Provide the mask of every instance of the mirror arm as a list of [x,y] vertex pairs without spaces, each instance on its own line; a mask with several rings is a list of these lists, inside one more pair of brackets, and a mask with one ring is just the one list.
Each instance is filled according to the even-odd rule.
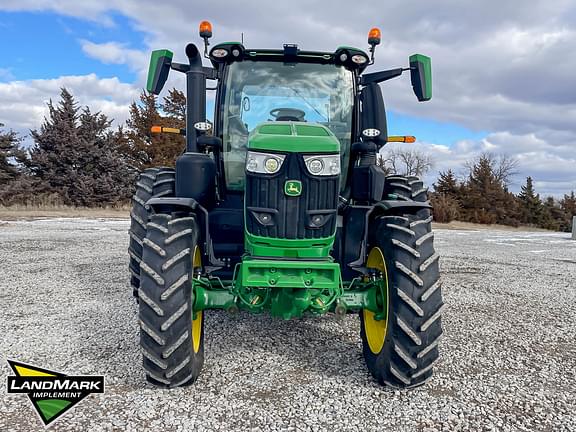
[[397,68],[394,69],[366,74],[362,75],[360,81],[361,85],[367,85],[373,83],[379,83],[399,76],[404,72],[402,71],[410,70],[410,68]]
[[184,73],[188,72],[190,68],[190,65],[186,64],[178,63],[173,62],[171,65],[171,68],[176,71]]
[[[215,80],[218,79],[218,72],[216,69],[209,67],[202,67],[202,70],[206,76],[207,79]],[[191,70],[190,69],[190,65],[189,64],[185,64],[173,62],[171,65],[171,69],[182,73],[186,73]]]

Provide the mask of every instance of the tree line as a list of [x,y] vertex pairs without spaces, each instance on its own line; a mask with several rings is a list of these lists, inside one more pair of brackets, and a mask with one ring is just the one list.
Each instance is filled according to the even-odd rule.
[[62,88],[59,102],[55,105],[51,100],[47,105],[48,113],[39,129],[29,132],[34,144],[26,149],[23,145],[23,138],[13,131],[4,129],[4,125],[0,123],[0,205],[7,206],[16,204],[33,205],[50,204],[91,207],[120,205],[126,203],[132,194],[134,179],[141,170],[154,166],[173,166],[184,145],[184,137],[172,134],[151,134],[151,125],[182,128],[185,123],[185,95],[174,88],[160,103],[154,95],[142,92],[139,103],[133,102],[130,107],[130,117],[123,126],[113,129],[111,120],[103,113],[92,113],[89,107],[80,107],[70,92]]
[[[533,179],[528,176],[518,195],[509,191],[510,179],[517,174],[518,161],[514,158],[486,153],[465,164],[463,175],[458,177],[452,170],[441,172],[430,194],[434,217],[437,222],[450,222],[454,220],[484,224],[500,224],[514,226],[524,225],[559,231],[571,231],[572,217],[576,215],[576,195],[573,191],[559,199],[552,197],[541,198],[535,190]],[[404,175],[424,175],[432,166],[432,161],[429,155],[414,149],[403,149],[393,148],[380,157],[378,163],[389,173],[396,173]]]
[[[156,166],[174,166],[175,160],[185,147],[185,138],[175,134],[153,134],[150,129],[154,125],[178,128],[185,128],[186,95],[173,88],[160,102],[154,95],[142,92],[138,101],[129,106],[129,117],[125,124],[113,129],[111,120],[104,114],[79,105],[68,90],[62,88],[59,103],[47,103],[48,113],[39,129],[29,132],[33,142],[31,147],[23,147],[23,138],[0,123],[0,205],[7,206],[18,204],[30,205],[107,206],[121,205],[127,203],[133,191],[134,180],[139,172],[146,168]],[[509,192],[510,178],[516,174],[517,161],[512,158],[484,154],[465,165],[465,175],[457,177],[452,170],[441,172],[430,195],[436,221],[445,222],[456,220],[487,224],[530,225],[555,230],[569,231],[571,219],[576,213],[576,197],[573,191],[559,199],[551,197],[542,198],[535,191],[532,178],[528,177],[519,194]],[[380,156],[378,162],[388,174],[423,175],[433,166],[431,157],[423,152],[407,147],[402,149],[392,148]]]

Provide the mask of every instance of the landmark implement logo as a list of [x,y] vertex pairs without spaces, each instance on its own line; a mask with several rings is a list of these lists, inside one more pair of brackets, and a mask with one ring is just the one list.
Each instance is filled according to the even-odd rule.
[[16,376],[8,376],[8,393],[26,393],[32,404],[46,427],[69,410],[91,393],[104,393],[104,376],[71,376],[19,362],[8,360],[9,364]]

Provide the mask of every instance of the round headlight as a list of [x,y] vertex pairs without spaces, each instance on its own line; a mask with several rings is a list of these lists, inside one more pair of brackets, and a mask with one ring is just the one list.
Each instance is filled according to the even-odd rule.
[[222,58],[227,56],[228,55],[228,51],[224,49],[214,49],[212,52],[212,56],[216,57],[217,58]]
[[232,55],[235,57],[239,57],[240,55],[240,50],[236,49],[233,49],[232,51]]
[[362,55],[356,54],[357,55],[353,55],[351,59],[352,59],[353,62],[360,65],[365,63],[367,62],[367,58]]
[[313,174],[317,174],[321,172],[323,170],[324,166],[323,162],[319,159],[313,159],[309,161],[308,162],[308,167],[309,171]]
[[339,58],[341,62],[345,62],[346,61],[348,57],[346,53],[342,53]]
[[248,171],[254,171],[257,169],[258,165],[256,159],[252,158],[247,161],[246,167]]
[[264,165],[265,169],[268,173],[274,173],[278,171],[279,167],[279,163],[277,159],[275,158],[267,158],[265,161]]

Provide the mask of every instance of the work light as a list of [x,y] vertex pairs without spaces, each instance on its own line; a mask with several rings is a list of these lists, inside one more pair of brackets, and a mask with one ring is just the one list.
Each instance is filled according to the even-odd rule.
[[285,159],[286,155],[263,153],[250,151],[247,153],[246,164],[246,170],[249,172],[264,174],[274,174],[279,171]]
[[304,156],[305,165],[309,173],[313,175],[324,176],[331,176],[340,174],[340,156],[337,154],[333,155]]

